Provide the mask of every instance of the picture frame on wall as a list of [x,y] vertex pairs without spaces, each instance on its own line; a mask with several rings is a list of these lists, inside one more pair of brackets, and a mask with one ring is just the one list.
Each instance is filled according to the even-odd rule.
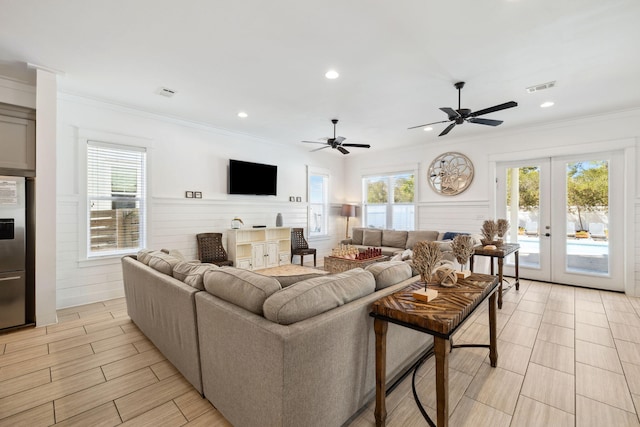
[[202,197],[202,192],[201,192],[197,191],[199,192],[194,192],[194,197],[198,199],[201,199]]
[[193,191],[186,191],[185,193],[185,197],[188,198],[193,198],[194,196]]

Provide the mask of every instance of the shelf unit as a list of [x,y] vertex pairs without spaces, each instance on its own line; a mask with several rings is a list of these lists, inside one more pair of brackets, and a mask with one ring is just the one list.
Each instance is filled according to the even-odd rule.
[[229,259],[233,261],[235,267],[251,270],[255,270],[289,264],[291,259],[291,229],[288,227],[271,227],[269,228],[233,229],[227,230],[227,250]]

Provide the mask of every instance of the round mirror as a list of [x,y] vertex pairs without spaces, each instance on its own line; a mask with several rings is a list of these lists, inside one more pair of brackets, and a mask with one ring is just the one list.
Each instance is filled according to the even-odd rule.
[[435,158],[429,167],[427,174],[427,179],[432,189],[436,192],[443,195],[456,195],[461,193],[468,188],[472,181],[474,173],[473,165],[469,158],[460,153],[454,152],[447,152]]

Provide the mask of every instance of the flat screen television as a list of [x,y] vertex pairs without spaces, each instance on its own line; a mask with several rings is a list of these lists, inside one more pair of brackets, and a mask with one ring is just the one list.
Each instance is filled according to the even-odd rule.
[[229,164],[228,194],[251,195],[277,195],[277,166],[230,159]]

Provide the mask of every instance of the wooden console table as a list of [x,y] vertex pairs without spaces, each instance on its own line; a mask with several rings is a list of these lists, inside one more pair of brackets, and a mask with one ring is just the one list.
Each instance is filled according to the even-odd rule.
[[494,249],[486,249],[480,245],[475,247],[472,255],[470,259],[470,269],[473,273],[474,257],[477,256],[486,256],[490,257],[490,274],[494,276],[494,258],[497,258],[499,286],[498,307],[500,309],[502,308],[503,300],[502,296],[503,292],[503,269],[504,259],[509,255],[514,254],[515,260],[515,283],[504,290],[506,291],[515,285],[517,290],[519,290],[519,251],[520,245],[516,243],[508,243]]
[[[384,297],[373,303],[370,315],[374,318],[374,327],[376,338],[376,399],[375,412],[376,426],[385,426],[386,420],[385,386],[386,382],[386,334],[389,322],[414,329],[434,336],[434,348],[436,368],[437,427],[448,427],[448,357],[449,351],[447,343],[455,331],[485,298],[489,297],[489,320],[490,344],[469,344],[457,346],[489,347],[491,367],[497,366],[496,299],[497,277],[481,274],[471,274],[467,279],[459,279],[454,287],[445,287],[429,284],[429,288],[438,290],[438,297],[430,302],[419,301],[412,297],[412,292],[423,287],[423,283],[417,282],[402,290]],[[420,404],[414,385],[414,396],[421,412],[430,425],[434,425]]]

